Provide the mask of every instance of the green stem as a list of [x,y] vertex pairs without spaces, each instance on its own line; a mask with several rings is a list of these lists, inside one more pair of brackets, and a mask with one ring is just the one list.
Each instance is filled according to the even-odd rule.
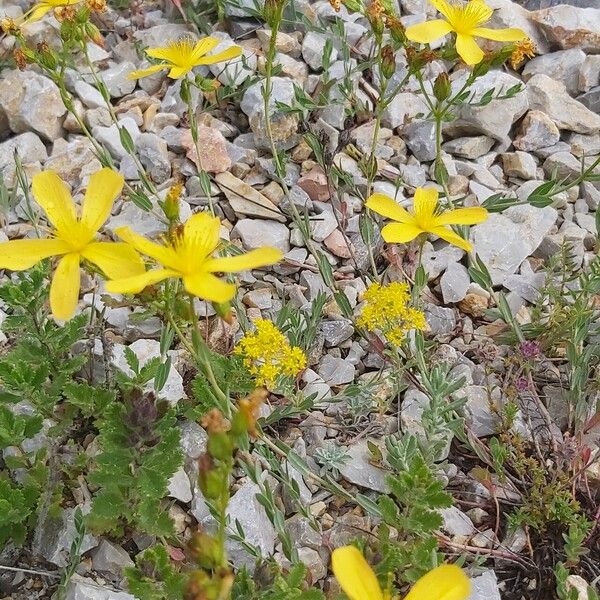
[[206,171],[203,170],[200,163],[200,151],[196,113],[193,106],[190,80],[186,77],[181,82],[181,95],[186,103],[188,115],[188,121],[196,152],[196,165],[197,173],[202,189],[207,197],[211,214],[215,214],[210,184],[210,180],[208,180]]

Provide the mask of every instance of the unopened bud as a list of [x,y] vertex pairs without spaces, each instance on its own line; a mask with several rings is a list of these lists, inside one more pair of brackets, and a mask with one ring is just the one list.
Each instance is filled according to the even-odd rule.
[[212,458],[216,460],[227,460],[231,455],[233,451],[233,444],[228,434],[224,432],[216,432],[209,435],[207,445],[207,449]]
[[396,69],[396,65],[395,54],[393,48],[389,45],[387,45],[382,48],[381,53],[381,68],[382,74],[385,79],[390,79],[394,74]]
[[380,38],[382,36],[384,29],[384,9],[380,0],[372,0],[366,11],[366,16],[376,37]]
[[171,222],[176,222],[179,218],[179,200],[184,186],[180,183],[178,183],[169,188],[169,189],[164,202],[162,204],[163,211],[166,217]]
[[263,17],[264,19],[271,29],[275,29],[279,28],[286,0],[265,0],[263,11]]
[[433,92],[436,99],[441,102],[447,99],[450,95],[452,91],[451,84],[447,73],[444,72],[439,74],[436,78],[434,82],[433,88]]
[[402,45],[406,42],[405,28],[398,18],[393,15],[386,15],[385,23],[390,32],[392,38],[397,44]]

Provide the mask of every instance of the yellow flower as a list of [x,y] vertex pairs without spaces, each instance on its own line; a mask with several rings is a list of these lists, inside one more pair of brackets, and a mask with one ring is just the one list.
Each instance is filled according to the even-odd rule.
[[[334,574],[343,590],[350,600],[388,600],[390,595],[382,590],[375,574],[358,549],[353,546],[344,546],[334,550],[332,554],[332,567]],[[404,600],[466,600],[470,594],[471,586],[469,579],[460,568],[455,565],[445,564],[435,568],[419,579]]]
[[98,231],[110,215],[114,201],[121,192],[124,181],[123,176],[105,167],[92,175],[83,200],[80,217],[67,185],[52,171],[41,172],[32,178],[32,192],[37,202],[44,210],[53,229],[53,237],[45,239],[26,239],[9,241],[0,244],[0,267],[17,271],[28,269],[43,259],[54,256],[62,256],[55,271],[50,290],[50,305],[55,319],[65,320],[71,318],[75,312],[80,292],[80,263],[83,258],[99,267],[107,277],[116,278],[132,276],[144,271],[143,261],[131,247],[123,243],[97,242],[95,238]]
[[370,331],[379,331],[384,334],[388,341],[397,346],[401,344],[407,332],[412,329],[424,330],[426,326],[425,316],[422,312],[409,306],[410,295],[408,286],[403,283],[393,282],[384,287],[378,284],[371,284],[362,297],[366,302],[357,321],[358,325]]
[[23,23],[28,23],[39,20],[48,12],[53,9],[69,6],[73,6],[78,4],[83,0],[42,0],[34,5],[23,17]]
[[154,243],[135,233],[128,227],[121,227],[116,230],[117,235],[141,253],[155,260],[162,268],[151,270],[141,274],[107,282],[106,289],[112,293],[138,293],[147,286],[169,278],[181,278],[188,293],[215,303],[227,303],[235,294],[236,286],[220,279],[213,274],[220,272],[229,273],[242,271],[276,263],[281,259],[282,253],[274,248],[266,247],[253,250],[247,253],[235,256],[213,258],[213,254],[219,245],[220,223],[219,219],[203,212],[192,215],[174,236],[172,242],[165,245]]
[[450,229],[448,225],[470,225],[480,223],[486,220],[488,215],[487,210],[481,207],[463,208],[437,213],[439,192],[433,188],[417,188],[414,198],[414,213],[410,213],[391,198],[383,194],[377,193],[370,196],[365,204],[368,208],[397,222],[384,226],[381,233],[386,242],[395,243],[407,243],[422,234],[433,234],[469,252],[473,249],[471,244]]
[[481,26],[490,20],[494,10],[487,6],[483,0],[470,0],[464,5],[457,2],[448,2],[444,0],[430,0],[431,4],[446,18],[429,21],[411,26],[406,29],[406,35],[409,40],[421,43],[430,43],[453,31],[456,35],[456,48],[457,52],[467,65],[473,65],[481,62],[484,57],[484,53],[479,47],[474,38],[483,38],[497,41],[510,42],[519,41],[527,36],[521,29],[513,28],[495,30]]
[[164,69],[169,69],[168,77],[172,79],[179,79],[185,76],[196,66],[213,64],[239,57],[243,50],[238,46],[232,46],[221,52],[209,56],[205,55],[215,48],[222,41],[216,38],[207,37],[195,42],[188,36],[162,47],[146,49],[146,54],[151,57],[165,61],[143,69],[131,72],[128,77],[134,79],[145,77]]
[[259,319],[254,322],[256,331],[243,337],[235,348],[235,353],[244,356],[244,364],[255,378],[257,385],[273,388],[280,375],[295,376],[306,367],[307,361],[305,354],[299,347],[291,346],[285,335],[270,321]]

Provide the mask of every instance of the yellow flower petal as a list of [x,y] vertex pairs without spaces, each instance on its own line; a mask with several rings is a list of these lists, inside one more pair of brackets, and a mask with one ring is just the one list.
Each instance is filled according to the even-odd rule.
[[456,45],[456,50],[459,55],[467,65],[474,65],[480,63],[484,57],[484,52],[480,49],[475,40],[471,35],[457,34]]
[[82,256],[100,268],[109,279],[118,279],[125,278],[141,274],[145,272],[145,268],[144,263],[138,253],[129,245],[124,243],[102,242],[96,242],[87,245],[82,251]]
[[382,228],[381,233],[384,240],[389,243],[406,243],[411,241],[424,232],[420,227],[414,224],[391,223]]
[[283,255],[281,251],[277,249],[268,247],[256,249],[240,255],[224,257],[218,257],[213,259],[209,259],[203,266],[208,272],[238,272],[252,269],[277,263],[281,259]]
[[366,207],[381,215],[401,223],[414,223],[414,216],[401,206],[394,200],[385,194],[375,193],[368,198],[365,204]]
[[34,6],[29,12],[24,15],[24,24],[36,21],[40,19],[51,10],[52,6],[48,4],[42,2]]
[[98,231],[110,215],[115,200],[121,192],[124,184],[124,180],[123,176],[109,168],[104,168],[91,175],[83,201],[82,210],[81,223],[94,232]]
[[237,46],[232,46],[222,51],[209,56],[205,56],[196,60],[195,63],[197,65],[208,65],[230,60],[239,57],[242,53],[241,47]]
[[527,37],[527,35],[523,30],[516,28],[498,29],[498,30],[487,28],[477,28],[472,31],[472,35],[479,37],[497,41],[510,42],[519,41]]
[[446,564],[438,567],[432,570],[418,580],[404,600],[466,600],[469,596],[471,592],[471,584],[469,579],[462,570],[457,565]]
[[75,205],[68,187],[54,171],[44,171],[33,176],[32,181],[32,192],[36,201],[44,210],[50,223],[62,234],[68,239],[69,235],[77,226],[77,217]]
[[191,57],[193,62],[194,62],[212,50],[222,42],[218,39],[210,36],[197,41],[192,51]]
[[191,65],[189,66],[173,66],[168,73],[167,76],[172,79],[179,79],[185,76],[189,72],[191,71],[192,67]]
[[158,64],[156,65],[152,65],[146,68],[138,70],[133,71],[128,74],[128,79],[137,79],[145,77],[153,74],[161,70],[170,68],[170,64]]
[[413,202],[415,219],[419,227],[426,230],[431,226],[434,214],[438,204],[439,192],[434,188],[417,188],[415,194]]
[[486,209],[481,207],[468,207],[451,210],[443,213],[435,217],[433,225],[435,226],[456,224],[457,225],[471,225],[480,223],[484,221],[488,218],[488,213]]
[[134,232],[128,227],[119,227],[114,231],[121,239],[132,246],[140,253],[150,257],[167,267],[177,270],[179,260],[173,249],[153,242]]
[[447,0],[430,0],[430,3],[443,15],[447,17],[452,13],[452,9],[446,1]]
[[451,24],[444,20],[438,19],[436,20],[428,21],[407,27],[406,31],[406,35],[409,40],[421,43],[430,43],[442,37],[452,31]]
[[30,268],[44,258],[65,254],[70,251],[70,247],[64,240],[52,238],[50,239],[30,239],[14,240],[0,243],[0,268],[16,271],[24,270]]
[[80,256],[76,253],[71,253],[65,255],[59,262],[53,276],[50,289],[50,305],[52,313],[55,319],[60,320],[69,320],[75,313],[79,299],[80,283]]
[[440,226],[438,227],[434,227],[429,230],[429,233],[433,234],[458,247],[468,252],[472,252],[472,245],[466,240],[447,227]]
[[232,299],[235,294],[236,286],[232,284],[228,283],[209,273],[200,273],[186,276],[183,279],[186,291],[193,295],[211,302],[224,303]]
[[220,221],[218,217],[213,217],[207,212],[201,212],[193,215],[188,219],[184,225],[183,237],[185,246],[192,252],[195,257],[202,258],[206,257],[212,253],[219,244],[220,236]]
[[135,294],[140,292],[146,287],[172,277],[180,277],[179,273],[175,271],[167,269],[151,270],[136,276],[113,280],[106,282],[105,287],[109,293],[130,294]]
[[334,550],[332,554],[332,570],[341,587],[350,600],[384,600],[384,596],[376,576],[374,572],[365,559],[360,551],[355,546],[344,546]]

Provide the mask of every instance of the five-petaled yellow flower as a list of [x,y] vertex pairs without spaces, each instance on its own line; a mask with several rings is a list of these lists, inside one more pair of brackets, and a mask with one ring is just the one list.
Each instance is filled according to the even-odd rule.
[[192,215],[188,220],[174,235],[172,241],[165,245],[154,243],[135,233],[128,227],[116,228],[117,235],[141,253],[155,260],[162,268],[148,271],[142,274],[106,282],[106,289],[113,293],[139,293],[147,286],[169,278],[181,278],[188,293],[212,302],[222,304],[232,299],[235,293],[236,286],[217,277],[215,273],[227,273],[238,272],[273,264],[279,261],[283,255],[280,250],[268,247],[259,248],[241,255],[225,257],[212,257],[220,242],[220,220],[203,212]]
[[23,17],[23,22],[27,23],[39,20],[52,9],[68,6],[73,6],[78,4],[83,0],[42,0],[34,5]]
[[165,69],[169,69],[168,77],[172,79],[179,79],[185,76],[195,67],[201,65],[207,65],[230,60],[239,57],[243,50],[238,46],[232,46],[218,53],[208,56],[207,53],[214,49],[222,41],[216,38],[206,37],[196,42],[188,36],[173,42],[170,42],[167,46],[147,49],[146,54],[150,57],[164,61],[144,69],[134,71],[129,74],[129,79],[136,79],[148,76]]
[[484,54],[475,40],[476,37],[505,42],[514,42],[526,38],[526,33],[520,29],[510,28],[497,30],[483,27],[493,14],[493,9],[487,6],[483,0],[470,0],[465,4],[454,1],[450,2],[446,0],[430,0],[431,3],[446,19],[437,19],[410,26],[406,30],[406,35],[409,40],[421,43],[430,43],[453,31],[456,35],[456,51],[467,65],[475,65],[482,61]]
[[391,243],[407,243],[422,234],[433,234],[452,244],[457,246],[468,252],[472,251],[472,245],[449,228],[448,225],[471,225],[480,223],[486,220],[488,215],[487,210],[481,207],[465,208],[460,208],[444,212],[438,213],[438,191],[433,188],[416,188],[412,214],[388,196],[378,193],[371,195],[365,204],[368,208],[396,222],[384,226],[381,233],[385,241]]
[[[390,600],[389,593],[383,591],[374,572],[364,558],[361,552],[355,546],[344,546],[334,550],[332,554],[332,567],[334,574],[343,590],[350,600]],[[412,588],[404,600],[466,600],[471,593],[471,584],[464,572],[457,565],[445,564],[435,568],[419,579]]]
[[123,177],[110,169],[104,168],[93,174],[90,178],[79,215],[69,189],[56,173],[48,170],[35,175],[32,180],[32,192],[37,202],[44,210],[53,229],[51,238],[14,240],[0,243],[0,267],[17,271],[26,270],[47,257],[61,256],[53,276],[50,291],[50,305],[55,319],[68,320],[75,312],[79,298],[80,284],[80,263],[83,258],[99,267],[108,278],[121,278],[141,274],[144,270],[143,261],[131,246],[123,243],[103,242],[96,241],[96,234],[110,215],[114,200],[120,195],[124,182]]

